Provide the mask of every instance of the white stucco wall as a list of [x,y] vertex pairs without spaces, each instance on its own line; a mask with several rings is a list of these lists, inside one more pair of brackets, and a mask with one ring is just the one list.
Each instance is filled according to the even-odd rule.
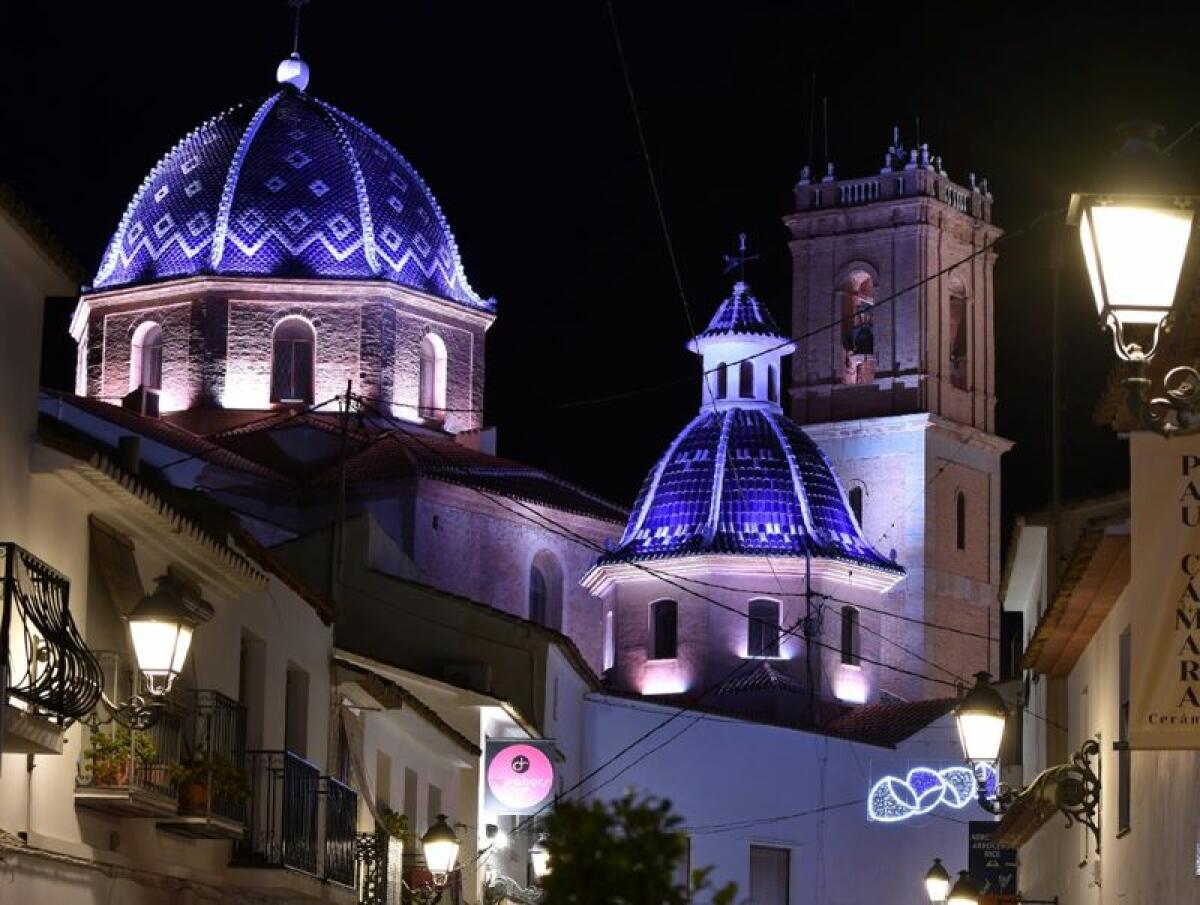
[[[763,845],[790,849],[790,902],[808,905],[860,905],[879,902],[891,905],[928,905],[921,879],[935,857],[942,857],[949,869],[967,866],[967,820],[988,818],[973,802],[959,811],[942,805],[930,814],[891,824],[868,821],[865,799],[871,785],[883,775],[902,775],[915,766],[943,767],[961,764],[961,755],[951,717],[942,718],[892,750],[794,730],[687,712],[603,771],[587,787],[589,798],[612,799],[629,790],[670,799],[690,836],[692,868],[714,866],[714,882],[736,881],[739,902],[749,895],[749,846]],[[601,765],[629,743],[677,711],[643,701],[592,694],[584,706],[585,770]],[[808,816],[787,816],[825,808]]]

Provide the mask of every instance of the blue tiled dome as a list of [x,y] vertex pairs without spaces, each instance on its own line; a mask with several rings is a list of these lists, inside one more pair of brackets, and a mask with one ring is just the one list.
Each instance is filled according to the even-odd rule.
[[645,480],[620,544],[603,558],[600,563],[643,560],[710,553],[830,558],[897,573],[904,571],[870,547],[851,513],[844,492],[827,458],[799,426],[777,411],[757,408],[732,408],[721,411],[703,411],[679,434]]
[[209,120],[180,141],[149,174],[131,202],[111,240],[93,284],[100,290],[177,277],[216,275],[385,280],[488,311],[494,303],[480,298],[467,282],[451,230],[424,180],[394,147],[356,119],[286,84],[262,103],[239,106]]

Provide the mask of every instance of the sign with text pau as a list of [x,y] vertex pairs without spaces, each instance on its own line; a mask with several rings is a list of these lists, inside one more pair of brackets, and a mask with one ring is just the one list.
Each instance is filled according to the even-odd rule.
[[1127,593],[1132,601],[1129,745],[1134,749],[1200,749],[1200,436],[1175,437],[1169,441],[1145,431],[1131,435],[1131,579]]
[[556,785],[554,764],[555,748],[553,741],[539,740],[488,739],[486,743],[485,769],[486,813],[493,815],[527,815],[536,813],[553,797]]

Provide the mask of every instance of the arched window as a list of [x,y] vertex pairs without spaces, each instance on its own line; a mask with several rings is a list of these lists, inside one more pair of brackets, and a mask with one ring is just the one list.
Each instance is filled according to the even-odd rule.
[[528,619],[540,625],[545,625],[547,620],[547,592],[545,576],[536,565],[531,565],[529,580],[528,605]]
[[605,613],[604,626],[603,653],[603,671],[607,672],[615,665],[615,636],[614,613],[611,609]]
[[528,618],[535,623],[557,630],[562,630],[563,573],[556,557],[548,551],[541,551],[533,559],[530,566],[528,606]]
[[728,397],[728,365],[722,362],[717,365],[717,398],[723,399]]
[[959,551],[965,550],[966,546],[966,501],[964,492],[960,490],[956,495],[956,546]]
[[271,401],[282,403],[311,403],[313,399],[313,384],[315,353],[315,334],[311,325],[305,319],[298,317],[287,317],[280,321],[274,332],[272,344],[272,364]]
[[754,398],[755,394],[754,381],[754,365],[752,361],[746,360],[741,362],[739,369],[739,396],[745,399],[750,398]]
[[848,497],[850,507],[859,528],[863,528],[863,513],[864,491],[862,485],[856,485],[849,490]]
[[855,270],[846,276],[839,288],[844,357],[843,382],[850,385],[871,383],[874,378],[874,343],[872,310],[874,306],[875,285],[872,276],[864,270]]
[[779,657],[780,617],[780,605],[777,601],[762,599],[750,601],[749,609],[747,655],[753,657]]
[[842,608],[841,617],[841,663],[848,665],[861,665],[860,642],[859,612],[855,607],[847,606]]
[[447,384],[447,356],[445,342],[434,333],[427,333],[422,339],[420,347],[419,402],[419,413],[424,418],[439,420],[445,416]]
[[141,387],[149,389],[161,389],[162,379],[162,330],[160,324],[147,322],[140,325],[135,331],[132,341],[130,369],[130,389],[135,390]]
[[675,600],[664,599],[652,603],[650,608],[651,630],[651,660],[674,659],[677,655],[677,604]]
[[969,306],[965,288],[956,280],[951,286],[951,293],[949,303],[949,327],[948,334],[950,338],[949,361],[950,380],[954,387],[965,390],[969,389]]
[[778,378],[777,369],[774,364],[769,364],[767,370],[767,397],[769,402],[778,402]]

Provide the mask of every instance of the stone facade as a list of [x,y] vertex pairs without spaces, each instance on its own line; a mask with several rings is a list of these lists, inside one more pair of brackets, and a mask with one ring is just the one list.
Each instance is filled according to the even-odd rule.
[[484,375],[483,338],[494,316],[407,289],[379,283],[198,278],[83,295],[72,327],[87,374],[79,387],[83,394],[117,405],[130,393],[134,335],[140,325],[153,321],[162,327],[163,357],[160,411],[165,414],[182,410],[211,408],[268,410],[276,406],[271,399],[272,338],[275,327],[286,317],[300,318],[311,327],[315,336],[313,401],[319,403],[344,393],[347,384],[397,417],[412,421],[422,420],[419,409],[420,347],[425,334],[436,333],[446,348],[445,414],[436,419],[450,433],[481,428]]
[[[893,147],[884,172],[864,179],[801,181],[795,190],[796,210],[785,219],[793,237],[793,333],[800,351],[793,359],[792,416],[825,451],[845,485],[862,490],[864,535],[885,555],[892,553],[908,573],[885,604],[905,619],[884,619],[883,661],[945,682],[964,678],[981,669],[997,670],[1000,489],[1000,457],[1011,444],[995,435],[993,292],[994,245],[1002,231],[991,223],[991,197],[984,182],[964,187],[952,182],[924,147],[909,158]],[[862,320],[861,286],[870,289],[868,357],[856,373],[867,380],[847,380],[847,356],[865,357],[851,345],[847,330]],[[886,689],[906,699],[946,694],[946,686],[888,670],[882,678]],[[940,631],[922,622],[959,629],[970,634]],[[893,170],[892,160],[909,161]]]

